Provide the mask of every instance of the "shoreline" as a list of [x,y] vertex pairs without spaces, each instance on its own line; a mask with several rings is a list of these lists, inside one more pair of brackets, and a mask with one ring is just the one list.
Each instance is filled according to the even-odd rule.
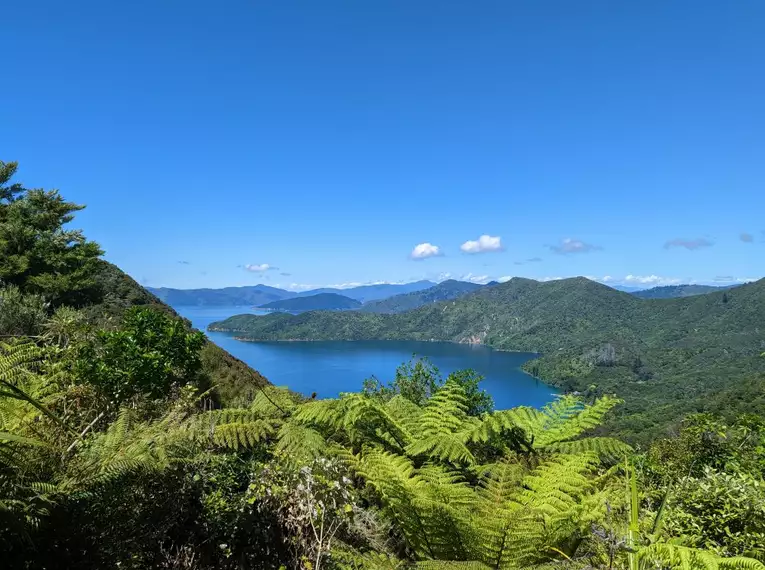
[[[472,346],[479,346],[487,348],[493,351],[500,352],[526,354],[533,354],[537,358],[541,357],[543,353],[534,351],[498,348],[484,343],[468,342],[463,342],[451,340],[433,339],[397,339],[381,338],[359,339],[303,339],[299,338],[283,339],[261,339],[238,336],[234,336],[233,339],[242,342],[260,343],[273,342],[303,342],[307,343],[330,342],[385,342],[389,341],[396,342],[416,342],[443,343]],[[234,333],[245,331],[217,329],[207,329],[211,332]]]
[[[542,357],[545,353],[533,351],[499,348],[480,342],[463,342],[451,340],[431,339],[319,339],[303,339],[299,338],[285,339],[260,339],[241,336],[232,336],[235,341],[250,343],[302,343],[339,342],[384,342],[388,341],[442,343],[485,347],[493,351],[506,353],[534,355],[518,367],[521,372],[533,379],[559,391],[563,394],[567,393],[559,383],[533,374],[526,369],[525,365]],[[247,332],[229,329],[212,328],[208,327],[206,331],[232,334]]]

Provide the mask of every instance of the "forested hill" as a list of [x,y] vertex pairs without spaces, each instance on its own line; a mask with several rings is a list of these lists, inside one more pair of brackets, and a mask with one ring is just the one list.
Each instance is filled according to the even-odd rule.
[[640,298],[647,299],[659,299],[685,297],[705,294],[731,288],[731,287],[704,285],[686,284],[680,285],[662,286],[634,292],[632,294]]
[[733,415],[742,411],[765,412],[765,392],[762,388],[765,360],[757,358],[765,348],[765,280],[710,294],[676,299],[644,300],[583,278],[544,282],[515,278],[504,284],[484,288],[455,300],[432,304],[406,313],[387,315],[357,312],[341,313],[315,313],[261,317],[241,315],[211,325],[210,329],[235,331],[248,340],[391,339],[432,340],[481,343],[500,349],[542,352],[544,356],[528,365],[529,370],[557,385],[571,390],[618,394],[627,401],[615,426],[617,431],[634,439],[644,439],[663,430],[666,425],[692,411],[710,410]]
[[[129,307],[146,307],[161,311],[185,322],[187,327],[191,329],[191,323],[179,315],[170,307],[116,266],[100,259],[97,273],[103,294],[98,303],[86,306],[81,309],[94,324],[116,324]],[[202,368],[217,392],[224,401],[232,401],[251,392],[256,388],[269,384],[268,380],[259,372],[213,343],[206,340],[201,351]]]
[[408,311],[435,302],[457,298],[481,288],[479,284],[454,280],[448,280],[426,289],[393,296],[386,299],[365,303],[361,309],[365,312],[378,313],[398,313]]
[[260,308],[273,310],[290,311],[334,310],[343,310],[354,309],[360,307],[361,303],[354,299],[333,293],[323,293],[304,297],[298,297],[271,302],[260,306]]

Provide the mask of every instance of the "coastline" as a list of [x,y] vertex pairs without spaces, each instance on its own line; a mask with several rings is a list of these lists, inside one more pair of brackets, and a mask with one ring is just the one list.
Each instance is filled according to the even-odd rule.
[[[526,369],[526,365],[537,360],[543,356],[542,352],[511,349],[499,348],[480,342],[463,342],[451,340],[432,339],[383,339],[379,338],[373,339],[303,339],[299,338],[283,339],[261,339],[242,336],[234,336],[233,339],[240,342],[257,343],[310,343],[333,342],[374,342],[397,341],[417,342],[442,343],[485,347],[493,351],[507,353],[528,354],[535,355],[520,366],[520,370],[528,376],[553,388],[560,389],[563,387],[554,381],[541,377],[532,373]],[[207,329],[212,332],[220,332],[227,333],[246,332],[227,329]]]

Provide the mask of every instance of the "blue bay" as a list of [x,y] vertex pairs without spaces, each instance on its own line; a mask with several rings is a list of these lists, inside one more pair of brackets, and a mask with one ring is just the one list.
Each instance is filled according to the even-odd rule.
[[492,395],[498,410],[523,405],[540,407],[553,399],[556,390],[521,371],[520,366],[535,354],[496,351],[487,347],[440,342],[386,341],[244,342],[235,340],[232,334],[205,331],[210,323],[243,313],[260,314],[248,307],[173,307],[218,345],[262,373],[273,383],[309,395],[316,391],[317,397],[336,397],[340,392],[359,391],[364,379],[373,376],[384,382],[392,380],[397,367],[414,355],[428,357],[444,375],[457,370],[470,368],[485,376],[481,387]]

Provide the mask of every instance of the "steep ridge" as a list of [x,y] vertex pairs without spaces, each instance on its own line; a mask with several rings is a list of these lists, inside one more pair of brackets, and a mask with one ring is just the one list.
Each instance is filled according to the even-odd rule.
[[[116,266],[102,260],[99,280],[103,287],[104,297],[101,303],[82,309],[91,320],[107,325],[112,322],[117,322],[124,310],[132,306],[146,306],[169,313],[178,318],[182,319],[174,310]],[[269,383],[265,377],[245,363],[230,354],[208,340],[202,350],[203,369],[222,401],[231,401]],[[187,325],[191,328],[191,323],[183,318]]]
[[424,290],[401,294],[381,300],[365,303],[360,310],[364,312],[381,313],[398,313],[412,310],[431,303],[457,298],[481,288],[484,285],[454,280],[447,280]]
[[345,310],[357,308],[361,306],[360,302],[349,297],[333,293],[321,293],[314,295],[280,300],[260,305],[260,308],[273,310],[294,311],[327,310]]
[[309,296],[324,293],[330,293],[339,294],[354,299],[363,303],[388,298],[393,296],[427,289],[432,287],[437,284],[426,280],[415,281],[416,282],[393,284],[386,283],[340,288],[322,288],[305,291],[298,294],[298,296]]

